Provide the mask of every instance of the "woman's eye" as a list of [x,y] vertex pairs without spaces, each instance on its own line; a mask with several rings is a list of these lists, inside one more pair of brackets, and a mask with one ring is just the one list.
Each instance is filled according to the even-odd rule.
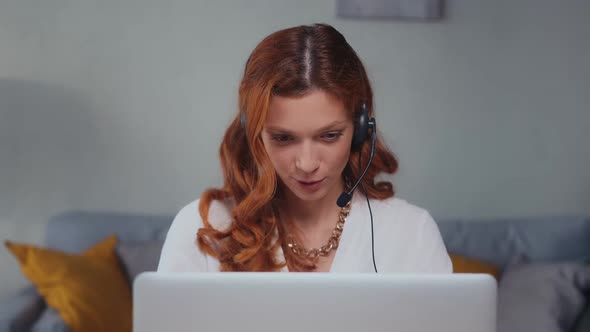
[[282,144],[287,143],[292,139],[290,136],[286,135],[273,135],[272,138],[273,140],[277,141],[277,142]]
[[342,136],[341,132],[329,132],[331,133],[327,133],[322,136],[325,140],[329,141],[333,141],[337,140],[340,136]]

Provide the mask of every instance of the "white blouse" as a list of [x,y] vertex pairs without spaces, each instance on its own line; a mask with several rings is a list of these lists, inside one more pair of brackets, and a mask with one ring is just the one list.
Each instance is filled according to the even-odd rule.
[[[452,264],[436,224],[428,212],[401,199],[393,197],[385,200],[370,199],[374,225],[375,259],[379,273],[452,273]],[[177,215],[172,223],[163,246],[157,271],[170,272],[219,272],[219,263],[216,259],[201,252],[196,243],[196,232],[204,225],[198,210],[199,201],[197,200],[184,207]],[[369,211],[365,196],[357,191],[353,197],[351,206],[330,271],[340,273],[374,273],[371,248],[371,224]],[[226,202],[213,201],[209,211],[209,220],[212,226],[218,229],[224,229],[231,224],[231,206]],[[280,245],[275,256],[280,261],[284,261],[284,255]],[[284,267],[282,272],[288,272],[288,268]]]

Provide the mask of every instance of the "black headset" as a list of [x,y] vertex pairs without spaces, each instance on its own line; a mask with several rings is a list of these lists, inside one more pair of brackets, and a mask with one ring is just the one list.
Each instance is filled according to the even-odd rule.
[[[366,103],[362,103],[361,108],[358,112],[355,113],[354,130],[351,148],[355,151],[359,151],[359,171],[360,173],[361,155],[360,150],[370,134],[371,136],[371,145],[369,159],[365,168],[360,175],[358,179],[348,192],[342,192],[337,201],[337,205],[342,208],[346,206],[351,201],[353,192],[359,184],[360,184],[365,196],[369,209],[371,221],[371,243],[373,266],[376,274],[378,272],[375,260],[374,243],[373,218],[371,207],[365,188],[361,182],[365,176],[374,156],[377,135],[376,132],[376,121],[374,117],[370,118],[368,109]],[[240,125],[245,131],[246,125],[246,114],[242,110],[240,118]]]
[[357,112],[354,123],[354,132],[352,142],[352,149],[358,150],[361,148],[369,134],[369,129],[371,129],[368,109],[365,103],[363,103],[359,112]]

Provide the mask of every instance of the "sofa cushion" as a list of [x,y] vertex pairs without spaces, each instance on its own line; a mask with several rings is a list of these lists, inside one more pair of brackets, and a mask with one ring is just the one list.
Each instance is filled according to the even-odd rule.
[[510,266],[505,270],[499,283],[498,294],[498,332],[534,331],[541,332],[563,332],[571,330],[586,302],[585,294],[590,288],[590,266],[576,263],[561,263],[557,264],[525,264]]
[[55,250],[40,248],[28,245],[21,245],[7,242],[6,246],[17,258],[23,272],[36,286],[48,305],[57,311],[72,331],[83,331],[87,332],[96,331],[131,332],[131,294],[130,289],[115,252],[117,240],[115,236],[111,236],[87,250],[81,255],[68,254]]
[[452,262],[453,268],[453,273],[478,273],[489,274],[493,276],[496,280],[500,280],[501,269],[494,265],[481,260],[479,260],[456,254],[450,253],[450,257]]

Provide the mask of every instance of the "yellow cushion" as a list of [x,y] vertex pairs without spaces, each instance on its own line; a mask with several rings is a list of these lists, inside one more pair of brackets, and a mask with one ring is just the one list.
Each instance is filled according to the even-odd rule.
[[450,257],[453,264],[453,273],[481,273],[493,275],[498,281],[500,276],[501,272],[500,268],[490,263],[475,259],[455,254],[450,254]]
[[115,251],[117,238],[113,235],[100,242],[80,255],[68,254],[55,250],[41,248],[29,245],[17,244],[6,241],[5,245],[16,257],[23,273],[36,287],[47,303],[59,313],[72,332],[91,332],[95,331],[124,332],[131,332],[132,313],[131,298],[131,290],[119,263]]

